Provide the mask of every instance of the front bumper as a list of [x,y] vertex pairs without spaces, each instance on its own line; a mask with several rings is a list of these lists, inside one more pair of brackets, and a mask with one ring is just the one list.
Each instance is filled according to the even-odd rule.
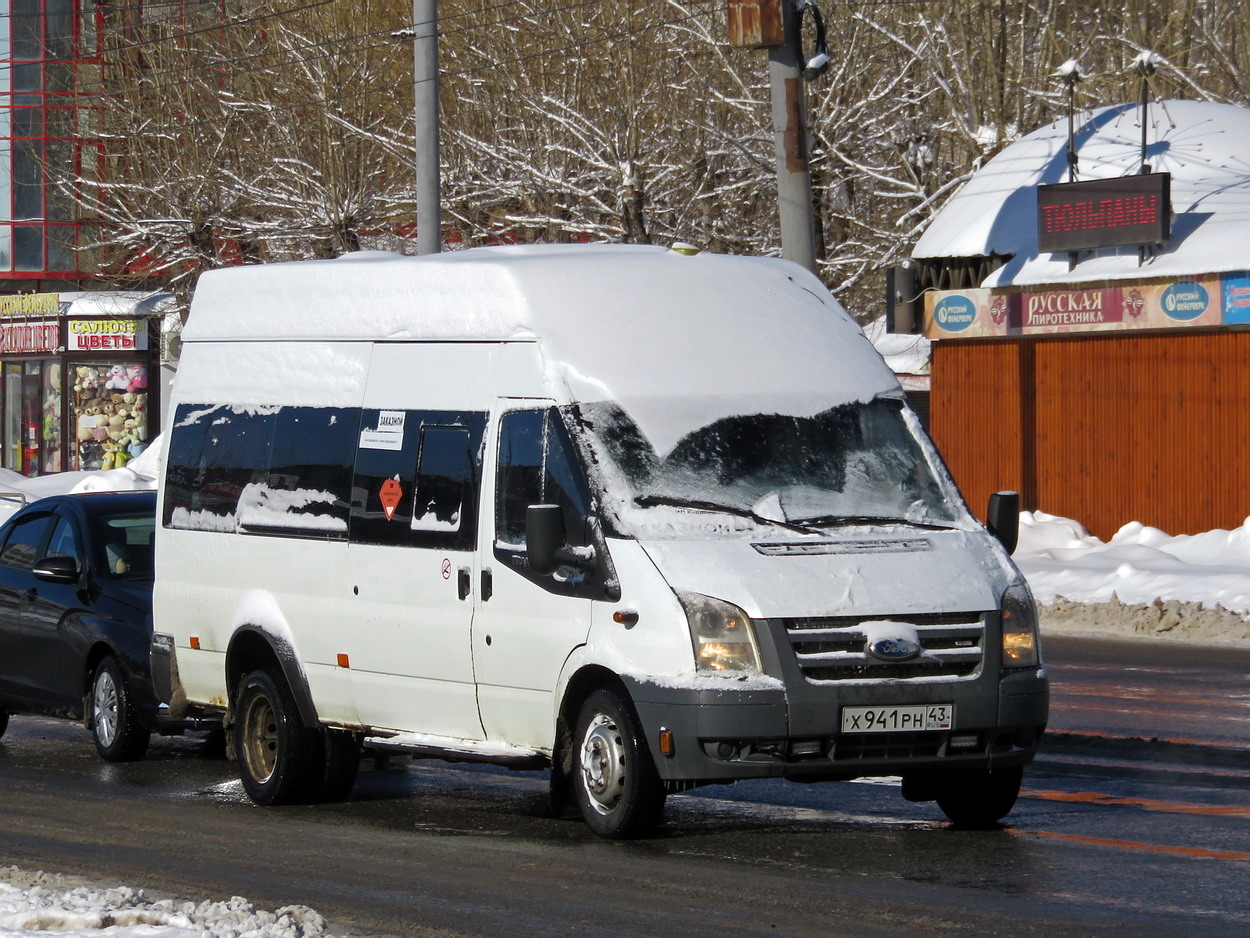
[[[1047,721],[1049,697],[1046,670],[1042,668],[1002,675],[996,690],[984,680],[958,685],[943,685],[955,704],[956,724],[950,731],[844,734],[839,731],[841,706],[889,701],[898,704],[926,701],[904,699],[910,688],[897,686],[883,694],[878,684],[866,696],[862,687],[845,686],[823,693],[824,704],[813,707],[806,686],[794,695],[784,687],[754,689],[709,688],[704,681],[689,687],[676,687],[635,680],[626,681],[662,780],[673,782],[724,782],[741,779],[779,777],[810,781],[835,780],[944,768],[985,768],[1023,765],[1032,760]],[[674,743],[671,756],[660,753],[660,731],[671,732]]]

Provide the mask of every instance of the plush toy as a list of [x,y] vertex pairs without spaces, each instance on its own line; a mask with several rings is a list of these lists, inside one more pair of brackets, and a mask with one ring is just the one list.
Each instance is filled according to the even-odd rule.
[[126,366],[127,382],[125,390],[132,392],[147,389],[147,378],[146,369],[143,365],[132,364]]
[[119,364],[110,367],[104,386],[109,389],[125,391],[129,382],[125,367]]

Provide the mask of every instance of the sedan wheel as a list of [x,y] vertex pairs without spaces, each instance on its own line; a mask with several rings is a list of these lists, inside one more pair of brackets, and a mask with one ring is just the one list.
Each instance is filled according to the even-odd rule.
[[142,758],[148,747],[150,735],[138,720],[129,690],[116,659],[110,656],[101,661],[94,674],[90,698],[91,703],[90,721],[96,747],[100,756],[109,761],[117,762],[134,761]]

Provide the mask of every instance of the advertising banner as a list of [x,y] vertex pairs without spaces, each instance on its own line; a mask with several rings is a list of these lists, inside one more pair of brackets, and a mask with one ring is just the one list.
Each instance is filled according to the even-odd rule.
[[0,320],[0,355],[11,354],[54,353],[59,349],[59,327],[57,321],[17,320],[4,318]]
[[[925,297],[926,335],[929,339],[1060,334],[1070,333],[1212,327],[1225,323],[1228,288],[1216,275],[1187,280],[1083,286],[1071,288],[1030,288],[1011,290],[930,291]],[[1250,281],[1245,282],[1242,313],[1250,323]]]
[[[976,288],[958,291],[930,291],[925,294],[925,316],[924,331],[929,339],[951,338],[975,338],[1006,335],[1006,315],[1005,296],[995,297],[989,289]],[[1002,301],[992,308],[996,300]]]
[[1223,322],[1228,325],[1245,324],[1250,323],[1250,276],[1241,275],[1237,276],[1225,276],[1223,283]]
[[69,319],[68,323],[67,338],[69,350],[74,352],[97,351],[145,351],[148,347],[147,321],[142,319]]

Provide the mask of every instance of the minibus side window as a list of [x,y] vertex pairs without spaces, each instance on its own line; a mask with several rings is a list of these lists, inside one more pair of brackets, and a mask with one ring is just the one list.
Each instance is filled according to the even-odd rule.
[[585,573],[565,567],[555,578],[530,574],[527,563],[517,562],[525,553],[525,516],[528,505],[555,504],[562,507],[567,545],[576,547],[587,546],[591,541],[590,523],[591,503],[584,476],[560,417],[554,409],[509,412],[501,418],[496,499],[496,557],[550,589],[602,597],[602,585],[589,589]]
[[413,531],[456,533],[466,521],[466,495],[471,494],[471,485],[475,474],[472,459],[470,434],[465,427],[426,426],[422,428],[413,512],[410,526]]
[[346,538],[350,508],[351,481],[360,417],[359,409],[298,407],[242,409],[226,406],[181,405],[176,412],[168,450],[163,524],[173,528],[317,538]]
[[286,407],[278,414],[266,486],[253,490],[249,503],[240,505],[240,522],[254,530],[268,529],[270,533],[337,538],[347,538],[351,496],[351,481],[360,421],[360,410],[345,408]]
[[350,540],[354,543],[460,550],[470,550],[475,546],[477,493],[486,415],[482,413],[427,412],[367,409],[362,412],[351,499]]
[[205,530],[232,531],[236,528],[235,512],[244,489],[267,480],[276,416],[275,412],[236,410],[230,407],[210,407],[182,404],[175,414],[167,474],[167,496],[164,522],[168,527]]

